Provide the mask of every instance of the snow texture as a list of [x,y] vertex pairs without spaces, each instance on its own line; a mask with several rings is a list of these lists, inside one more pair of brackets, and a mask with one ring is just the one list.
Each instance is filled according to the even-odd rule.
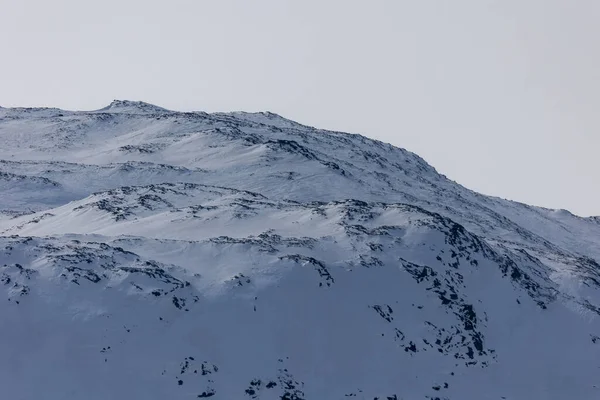
[[580,218],[566,211],[540,208],[477,194],[444,177],[414,153],[361,136],[315,129],[270,113],[230,113],[176,112],[142,102],[115,101],[103,109],[89,112],[41,108],[0,108],[0,354],[0,389],[5,399],[215,399],[522,400],[528,399],[587,400],[600,398],[600,218]]

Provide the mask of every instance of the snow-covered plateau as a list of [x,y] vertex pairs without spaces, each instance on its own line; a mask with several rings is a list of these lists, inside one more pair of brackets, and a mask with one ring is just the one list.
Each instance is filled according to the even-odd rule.
[[0,108],[0,398],[13,400],[250,399],[273,400],[488,400],[600,400],[600,218],[581,218],[564,210],[546,209],[478,194],[446,178],[415,154],[366,137],[308,127],[271,113],[227,113],[175,112],[142,102],[116,101],[97,111],[70,111],[48,108]]

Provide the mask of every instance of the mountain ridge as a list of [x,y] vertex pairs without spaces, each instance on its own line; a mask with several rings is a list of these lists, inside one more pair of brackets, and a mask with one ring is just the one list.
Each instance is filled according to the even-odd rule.
[[[390,146],[400,150],[408,152],[420,158],[419,156],[403,148],[397,147],[389,143],[376,139],[370,138],[359,133],[349,133],[338,131],[324,129],[320,129],[291,120],[271,111],[258,111],[254,112],[238,111],[224,112],[220,111],[216,112],[207,112],[198,110],[194,111],[180,111],[170,110],[163,107],[142,101],[126,100],[115,99],[108,105],[99,109],[89,110],[71,110],[49,107],[4,107],[0,106],[1,110],[11,110],[20,111],[24,110],[33,111],[55,111],[65,113],[85,114],[94,113],[113,113],[115,108],[124,107],[138,108],[140,112],[153,113],[153,110],[158,110],[162,113],[183,114],[187,114],[207,116],[226,117],[231,116],[244,118],[246,116],[266,117],[267,120],[279,119],[293,124],[300,127],[327,133],[339,134],[357,136],[364,138],[371,141],[380,143],[385,146]],[[598,219],[600,216],[591,215],[586,217],[573,213],[571,210],[532,205],[518,200],[510,200],[500,196],[484,195],[483,196],[513,203],[534,207],[545,210],[558,212],[565,211],[577,217],[588,219]],[[430,165],[424,160],[422,161],[438,172],[436,168]],[[450,180],[458,185],[464,186],[454,180]],[[447,176],[439,174],[443,177]]]
[[[582,218],[565,211],[548,209],[477,194],[440,174],[416,154],[364,136],[321,130],[299,124],[272,113],[229,113],[175,112],[143,102],[115,101],[107,108],[94,111],[66,111],[55,109],[0,109],[0,309],[8,328],[0,332],[0,349],[10,362],[0,362],[0,383],[10,398],[39,398],[42,392],[51,399],[105,398],[324,399],[589,399],[598,396],[597,373],[600,350],[600,226],[596,217]],[[28,385],[33,376],[39,384]]]

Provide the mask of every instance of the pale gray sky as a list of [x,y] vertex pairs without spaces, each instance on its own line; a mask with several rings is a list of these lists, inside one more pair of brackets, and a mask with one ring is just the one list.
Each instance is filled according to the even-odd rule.
[[268,110],[316,127],[360,133],[417,152],[446,176],[480,192],[543,206],[568,209],[581,215],[600,215],[600,0],[457,0],[451,1],[249,0],[104,0],[97,3],[79,0],[0,0],[0,106],[54,106],[69,109],[98,109],[114,99],[142,100],[173,109],[215,111],[243,110],[250,111]]

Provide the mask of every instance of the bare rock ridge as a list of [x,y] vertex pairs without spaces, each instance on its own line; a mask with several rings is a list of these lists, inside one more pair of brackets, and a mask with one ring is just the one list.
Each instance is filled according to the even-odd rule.
[[118,100],[96,111],[69,111],[52,108],[0,108],[0,314],[4,317],[0,337],[0,386],[6,399],[252,399],[309,400],[366,399],[371,400],[600,399],[600,217],[581,218],[564,210],[550,210],[477,194],[444,177],[417,155],[366,137],[308,127],[272,113],[214,113],[173,111],[139,101]]

